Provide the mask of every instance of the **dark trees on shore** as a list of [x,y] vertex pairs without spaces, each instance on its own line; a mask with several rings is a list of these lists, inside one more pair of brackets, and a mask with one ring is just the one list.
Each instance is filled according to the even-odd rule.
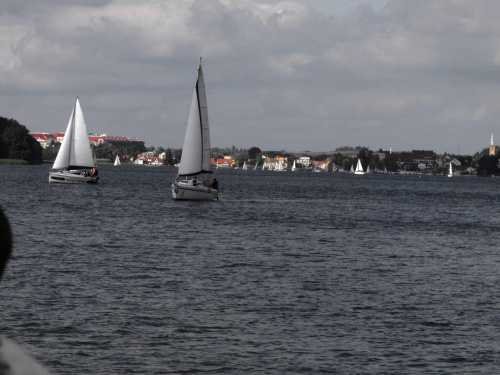
[[24,160],[30,163],[42,163],[42,148],[37,140],[34,139],[29,133],[28,129],[23,125],[19,124],[16,120],[0,117],[0,159],[17,159]]

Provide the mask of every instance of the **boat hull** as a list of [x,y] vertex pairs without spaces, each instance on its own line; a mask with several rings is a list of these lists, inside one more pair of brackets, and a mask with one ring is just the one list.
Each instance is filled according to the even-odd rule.
[[173,182],[172,185],[172,195],[173,199],[178,200],[188,200],[211,201],[218,200],[218,190],[212,188],[204,185],[203,184],[193,185],[192,180],[188,180],[187,182],[183,181]]
[[79,172],[62,171],[60,172],[48,172],[49,178],[49,183],[70,184],[97,184],[99,177],[93,177],[84,175]]

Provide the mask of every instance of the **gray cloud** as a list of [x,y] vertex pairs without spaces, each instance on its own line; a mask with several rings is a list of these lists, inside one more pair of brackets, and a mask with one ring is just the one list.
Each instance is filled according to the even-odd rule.
[[80,96],[89,131],[140,137],[147,145],[181,147],[198,57],[202,56],[207,87],[212,143],[216,146],[260,147],[264,149],[310,150],[327,151],[343,145],[365,145],[375,149],[432,149],[438,151],[473,153],[487,146],[491,132],[495,130],[500,108],[497,104],[500,56],[500,25],[496,24],[500,11],[495,0],[470,2],[425,0],[393,0],[379,12],[366,5],[357,7],[347,14],[327,16],[298,1],[266,3],[255,0],[179,0],[138,2],[130,0],[97,1],[90,5],[62,0],[38,2],[36,7],[7,1],[0,12],[0,69],[0,115],[17,119],[33,131],[60,131],[64,129],[75,96]]

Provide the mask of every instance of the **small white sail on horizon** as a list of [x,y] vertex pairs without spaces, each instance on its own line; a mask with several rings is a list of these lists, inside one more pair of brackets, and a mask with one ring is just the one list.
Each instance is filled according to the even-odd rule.
[[357,164],[356,168],[354,172],[355,174],[360,175],[365,174],[365,173],[362,166],[360,159],[358,158]]
[[242,167],[242,170],[247,170],[248,168],[245,160],[244,163]]
[[114,166],[121,166],[121,163],[118,155],[117,155],[115,160],[114,162]]
[[283,163],[284,162],[280,161],[278,162],[277,162],[276,166],[275,171],[286,171],[286,170],[283,165]]
[[448,177],[453,177],[453,174],[452,163],[450,160],[449,166],[449,170]]
[[292,168],[292,171],[296,171],[297,170],[296,165],[296,161],[294,160]]

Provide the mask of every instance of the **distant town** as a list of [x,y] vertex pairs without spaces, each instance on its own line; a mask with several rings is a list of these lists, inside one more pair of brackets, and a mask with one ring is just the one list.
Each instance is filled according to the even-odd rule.
[[[374,151],[362,146],[353,147],[347,146],[337,147],[334,151],[319,152],[307,151],[262,150],[256,146],[246,149],[233,146],[224,148],[212,147],[211,163],[214,169],[257,169],[285,171],[290,170],[326,172],[348,172],[360,162],[364,173],[441,174],[450,174],[450,169],[454,175],[500,176],[499,147],[495,145],[492,134],[489,142],[485,142],[485,148],[472,155],[438,154],[431,150],[416,150],[404,151],[382,150]],[[15,120],[0,117],[0,164],[30,164],[53,163],[64,137],[64,133],[30,133],[28,129]],[[94,153],[99,164],[111,163],[118,157],[123,165],[168,166],[177,166],[181,158],[182,148],[146,147],[142,140],[135,138],[102,134],[90,134],[89,139],[92,144]]]
[[[299,151],[295,152],[275,151],[264,151],[257,147],[245,149],[235,147],[225,148],[213,147],[211,162],[214,169],[249,169],[272,170],[290,170],[294,164],[295,170],[331,172],[350,172],[360,158],[364,171],[376,173],[409,173],[448,174],[450,163],[455,175],[489,175],[500,173],[500,166],[498,158],[498,149],[495,145],[492,135],[488,146],[474,155],[456,155],[447,153],[440,155],[431,150],[394,151],[381,149],[374,151],[362,146],[354,147],[344,146],[328,152]],[[122,163],[139,165],[160,166],[176,166],[180,160],[182,149],[145,147],[144,142],[136,138],[117,136],[90,134],[89,139],[94,148],[99,163],[111,163],[118,154]],[[54,159],[59,145],[64,137],[64,133],[29,133],[41,145],[44,155],[43,159],[48,162]]]

